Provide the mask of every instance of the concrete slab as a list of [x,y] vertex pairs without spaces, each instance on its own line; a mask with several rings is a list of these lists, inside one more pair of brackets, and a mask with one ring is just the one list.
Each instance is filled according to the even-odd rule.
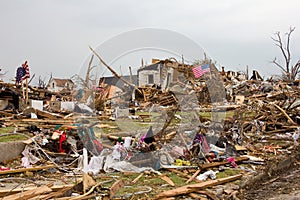
[[15,142],[1,142],[0,145],[0,162],[4,161],[5,160],[9,160],[13,159],[17,157],[21,154],[25,147],[25,144],[21,141],[17,141]]

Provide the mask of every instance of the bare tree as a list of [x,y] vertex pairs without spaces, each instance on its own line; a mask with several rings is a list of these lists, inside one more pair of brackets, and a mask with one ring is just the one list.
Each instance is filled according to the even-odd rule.
[[278,62],[276,56],[272,62],[273,63],[283,71],[283,78],[288,81],[294,81],[297,77],[297,76],[300,72],[300,58],[293,66],[291,63],[291,58],[290,43],[291,35],[295,29],[295,27],[290,27],[290,28],[289,32],[285,33],[286,39],[286,41],[283,41],[282,37],[279,31],[275,33],[275,37],[271,37],[272,39],[275,43],[275,45],[279,47],[284,58],[285,63],[283,64],[281,64]]

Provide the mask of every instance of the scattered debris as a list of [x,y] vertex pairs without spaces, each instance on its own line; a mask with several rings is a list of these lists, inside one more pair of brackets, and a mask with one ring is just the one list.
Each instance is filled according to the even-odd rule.
[[[217,70],[213,63],[206,60],[198,66],[184,64],[172,59],[156,60],[151,67],[142,66],[140,73],[146,75],[145,71],[161,69],[160,76],[163,85],[137,85],[119,75],[91,48],[96,57],[113,73],[114,77],[123,82],[123,88],[117,88],[106,83],[104,77],[99,82],[99,86],[94,88],[85,87],[78,90],[71,90],[74,86],[72,81],[68,81],[68,86],[59,91],[48,90],[47,88],[36,88],[26,84],[26,99],[24,95],[25,85],[0,82],[0,126],[5,127],[14,127],[0,137],[21,136],[25,148],[20,157],[1,161],[0,176],[0,196],[5,199],[86,199],[97,197],[101,199],[133,198],[140,199],[170,199],[180,196],[187,196],[198,199],[208,198],[212,199],[237,198],[241,187],[226,188],[226,183],[234,184],[236,180],[251,177],[264,170],[280,156],[291,156],[299,146],[300,125],[299,106],[300,87],[292,83],[270,80],[264,81],[256,71],[249,81],[245,74]],[[263,185],[268,185],[280,180],[279,176],[264,181]],[[292,164],[280,163],[283,169]],[[122,129],[122,122],[127,126],[126,130]],[[90,63],[87,75],[92,72]]]

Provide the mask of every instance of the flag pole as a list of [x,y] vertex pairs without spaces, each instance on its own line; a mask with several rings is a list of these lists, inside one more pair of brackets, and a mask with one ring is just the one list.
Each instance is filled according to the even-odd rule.
[[27,106],[28,103],[28,78],[26,78],[26,99],[25,100]]
[[210,79],[212,79],[212,74],[211,70],[212,72],[211,67],[211,61],[209,64],[210,71],[209,69],[210,73]]

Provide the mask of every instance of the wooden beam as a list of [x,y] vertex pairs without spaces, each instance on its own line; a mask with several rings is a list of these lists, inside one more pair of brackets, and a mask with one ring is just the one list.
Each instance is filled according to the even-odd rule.
[[86,191],[92,187],[92,186],[96,185],[96,181],[90,176],[86,173],[83,172],[82,179],[83,177],[83,192],[86,193]]
[[125,184],[123,180],[119,180],[115,182],[110,188],[110,198],[112,199],[119,190],[125,186]]
[[199,168],[193,175],[194,176],[192,176],[186,181],[186,185],[187,184],[193,180],[201,171]]
[[285,111],[276,104],[274,103],[271,104],[273,105],[285,115],[289,122],[293,124],[293,125],[297,125],[289,116]]
[[145,173],[141,173],[131,182],[135,184],[143,175]]
[[162,192],[158,194],[153,198],[155,199],[159,199],[168,197],[172,197],[184,194],[188,194],[196,191],[200,189],[222,184],[240,179],[242,176],[242,174],[237,174],[239,175],[236,175],[228,177],[215,180],[206,181],[206,182],[189,185],[184,186],[170,190]]
[[206,198],[202,197],[197,194],[193,193],[191,193],[188,195],[194,199],[205,200],[209,200]]
[[[13,189],[15,190],[10,189],[0,190],[0,197],[4,197],[2,196],[9,194],[13,194],[26,191],[32,190],[38,188],[35,186],[30,186],[32,187],[19,188]],[[55,185],[51,187],[52,191],[59,191],[65,188],[72,189],[70,188],[74,187],[74,184],[69,184],[65,185]]]
[[[193,176],[191,176],[180,171],[175,169],[169,168],[164,168],[167,169],[169,171],[170,171],[179,175],[180,175],[185,178],[189,178],[189,179]],[[200,183],[202,183],[202,181],[195,179],[193,180]]]
[[21,173],[29,171],[38,171],[40,170],[52,168],[57,168],[53,165],[48,165],[44,166],[34,167],[29,168],[13,169],[12,170],[0,171],[0,175],[13,174],[17,173]]
[[163,174],[159,176],[161,177],[160,178],[169,184],[169,185],[174,186],[176,185],[174,183],[167,175]]
[[[215,162],[211,163],[201,164],[199,166],[200,169],[206,169],[215,167],[231,163],[227,161],[223,161],[221,162]],[[240,157],[236,157],[235,159],[235,162],[239,162],[249,160],[249,158],[244,156]]]
[[30,199],[39,195],[47,193],[52,192],[52,189],[47,186],[48,185],[43,185],[43,186],[35,188],[35,189],[30,190],[7,196],[2,198],[2,200],[25,200]]
[[[65,186],[64,184],[64,187],[57,191],[52,192],[49,194],[48,194],[41,196],[36,197],[36,200],[42,200],[40,199],[46,200],[51,199],[55,199],[59,197],[61,197],[67,193],[71,190],[73,186]],[[53,190],[52,187],[51,189]],[[29,199],[32,200],[34,199]]]

